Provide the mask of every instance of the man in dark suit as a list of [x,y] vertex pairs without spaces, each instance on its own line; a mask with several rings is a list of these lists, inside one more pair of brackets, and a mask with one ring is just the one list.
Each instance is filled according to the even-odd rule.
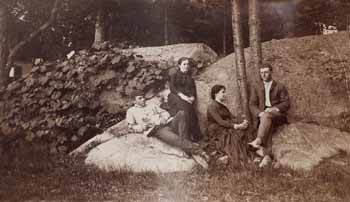
[[290,107],[289,97],[288,92],[285,86],[280,83],[273,80],[272,77],[272,66],[269,64],[263,64],[260,68],[260,76],[263,81],[253,88],[252,87],[249,103],[250,110],[257,126],[257,135],[256,139],[248,144],[252,147],[256,149],[258,154],[263,157],[263,158],[259,165],[261,167],[265,166],[271,162],[272,150],[272,130],[274,126],[280,125],[287,122],[286,114]]

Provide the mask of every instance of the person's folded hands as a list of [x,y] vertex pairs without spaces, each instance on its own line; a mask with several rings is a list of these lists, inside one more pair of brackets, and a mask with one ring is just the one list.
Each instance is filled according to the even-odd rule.
[[234,124],[234,128],[238,130],[243,130],[247,128],[248,126],[248,121],[244,120],[242,123],[238,124]]
[[271,107],[267,108],[263,111],[267,112],[271,112],[269,113],[275,112],[279,112],[279,109],[276,107]]

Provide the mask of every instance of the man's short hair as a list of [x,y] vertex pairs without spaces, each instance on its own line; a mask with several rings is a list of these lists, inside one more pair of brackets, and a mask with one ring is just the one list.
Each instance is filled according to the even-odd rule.
[[142,91],[140,90],[136,90],[134,91],[130,94],[130,98],[134,99],[138,96],[145,96],[145,93]]
[[273,70],[272,65],[268,63],[262,63],[264,64],[260,65],[260,69],[264,68],[268,68],[272,73]]

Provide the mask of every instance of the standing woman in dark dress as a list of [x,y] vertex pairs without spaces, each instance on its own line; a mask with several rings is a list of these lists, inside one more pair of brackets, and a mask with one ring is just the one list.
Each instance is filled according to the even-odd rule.
[[244,164],[247,159],[247,153],[242,138],[243,134],[242,130],[244,130],[248,127],[248,123],[245,119],[242,123],[237,123],[237,120],[225,105],[223,102],[225,99],[225,92],[226,88],[221,85],[214,85],[211,90],[211,96],[212,100],[207,110],[208,128],[208,132],[210,149],[215,151],[219,153],[219,157],[227,155],[230,164],[234,167],[239,167]]
[[193,142],[197,142],[201,140],[203,136],[201,132],[199,127],[198,120],[195,108],[195,104],[197,96],[197,93],[194,79],[192,78],[190,68],[190,62],[189,58],[183,57],[178,60],[178,67],[177,72],[170,76],[170,81],[169,85],[171,93],[170,93],[168,98],[169,110],[170,114],[175,114],[182,109],[185,113],[185,118],[188,126],[187,131],[188,131],[187,138]]

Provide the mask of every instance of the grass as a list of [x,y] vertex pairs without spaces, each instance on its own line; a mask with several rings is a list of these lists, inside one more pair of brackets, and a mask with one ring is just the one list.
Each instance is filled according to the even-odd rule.
[[[84,165],[83,156],[77,156],[73,157],[58,155],[53,156],[46,155],[39,149],[31,150],[25,149],[20,153],[10,151],[6,156],[2,156],[0,167],[0,201],[16,201],[20,202],[25,201],[72,201],[76,202],[97,201],[109,201],[107,200],[120,201],[126,197],[132,201],[138,195],[134,195],[129,190],[135,190],[140,193],[144,191],[152,189],[157,185],[153,183],[156,176],[154,173],[147,172],[141,173],[134,173],[125,169],[108,173],[100,170],[93,166]],[[120,200],[115,199],[120,198]]]
[[40,166],[31,164],[27,166],[12,168],[2,168],[0,171],[1,178],[0,185],[0,201],[17,201],[32,200],[37,201],[44,200],[77,201],[104,201],[114,199],[116,195],[121,194],[122,197],[129,190],[144,190],[151,189],[155,186],[149,184],[156,176],[152,173],[146,173],[137,174],[126,170],[122,170],[109,173],[99,170],[92,166],[84,166],[80,159],[66,158],[56,157],[55,162],[51,162],[50,165]]
[[226,201],[224,197],[234,199],[234,201],[249,201],[253,202],[264,201],[276,201],[280,202],[287,201],[310,202],[333,201],[350,201],[350,172],[348,171],[350,167],[350,158],[343,153],[334,159],[344,164],[336,165],[331,161],[325,161],[311,172],[308,173],[299,171],[295,171],[288,169],[274,169],[270,168],[263,170],[253,170],[234,172],[227,171],[219,173],[213,173],[210,178],[208,185],[204,185],[204,189],[212,190],[209,194],[209,201],[214,201],[218,199]]
[[135,173],[125,169],[109,173],[99,170],[92,166],[84,166],[82,157],[53,156],[43,155],[27,152],[22,158],[8,159],[3,159],[0,168],[0,201],[65,201],[79,202],[84,201],[119,201],[128,202],[135,201],[190,202],[206,201],[211,202],[247,202],[290,202],[294,201],[301,202],[320,202],[324,201],[341,202],[350,202],[350,157],[343,153],[336,157],[325,161],[311,172],[302,172],[284,168],[276,169],[269,168],[260,170],[253,167],[241,170],[234,170],[227,168],[205,171],[198,169],[185,173],[159,174],[149,172]]

